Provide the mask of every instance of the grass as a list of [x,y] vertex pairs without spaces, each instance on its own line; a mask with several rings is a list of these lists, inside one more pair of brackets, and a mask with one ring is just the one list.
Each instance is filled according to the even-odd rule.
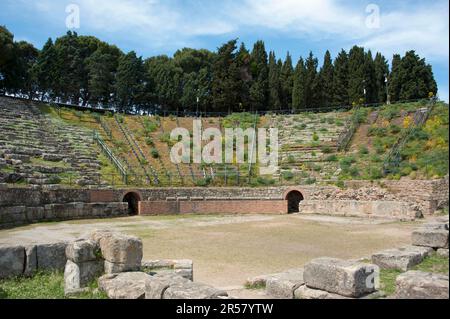
[[420,270],[418,271],[437,273],[448,275],[449,271],[449,259],[445,257],[440,256],[436,254],[432,254],[432,255],[428,257],[420,264],[415,267],[414,266],[414,270]]
[[98,291],[97,282],[96,280],[89,285],[88,291],[68,297],[64,296],[64,275],[60,272],[40,272],[29,278],[23,277],[1,280],[0,283],[0,299],[82,299],[107,299],[107,296],[102,292]]
[[[447,275],[449,272],[449,259],[445,257],[441,257],[435,253],[430,256],[426,258],[422,263],[412,268],[412,270],[416,270],[425,272],[438,273]],[[380,269],[380,289],[384,291],[387,296],[394,295],[396,288],[396,278],[404,272],[397,270]]]

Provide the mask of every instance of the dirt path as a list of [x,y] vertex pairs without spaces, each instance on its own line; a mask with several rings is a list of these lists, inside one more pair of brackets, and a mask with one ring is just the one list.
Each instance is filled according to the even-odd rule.
[[133,217],[101,220],[77,221],[39,224],[8,230],[0,231],[0,243],[32,243],[71,239],[76,238],[97,229],[112,229],[142,237],[144,244],[144,258],[149,259],[173,258],[177,259],[186,258],[194,260],[194,280],[211,284],[218,287],[235,290],[236,295],[242,294],[239,289],[247,278],[263,274],[268,274],[302,266],[311,259],[323,256],[343,258],[361,258],[379,250],[409,244],[411,231],[418,223],[404,223],[352,218],[348,218],[306,215],[286,215],[274,216],[246,215],[244,216],[194,216],[172,217]]

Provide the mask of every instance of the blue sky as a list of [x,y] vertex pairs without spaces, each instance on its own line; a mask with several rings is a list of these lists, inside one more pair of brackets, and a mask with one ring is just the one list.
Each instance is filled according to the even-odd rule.
[[184,47],[215,49],[228,40],[238,38],[250,48],[256,40],[263,39],[268,50],[274,50],[278,57],[284,58],[288,50],[296,62],[300,55],[305,56],[311,49],[320,59],[328,48],[334,57],[341,48],[348,49],[355,44],[381,52],[391,59],[393,53],[402,53],[414,49],[432,65],[439,87],[440,97],[449,102],[449,0],[390,0],[356,0],[352,1],[330,0],[150,0],[0,0],[0,25],[6,25],[15,36],[15,40],[26,40],[41,48],[49,36],[54,38],[65,34],[68,30],[66,23],[67,16],[66,9],[69,4],[76,4],[80,9],[80,28],[76,30],[79,34],[96,36],[103,40],[116,45],[125,51],[134,50],[144,57],[160,54],[172,55],[177,49]]

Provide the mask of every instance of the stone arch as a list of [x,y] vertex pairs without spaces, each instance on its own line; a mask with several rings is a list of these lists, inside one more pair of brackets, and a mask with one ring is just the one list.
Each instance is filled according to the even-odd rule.
[[133,191],[130,191],[125,194],[122,201],[128,203],[128,208],[130,216],[131,215],[138,215],[139,211],[138,203],[142,200],[142,199],[141,195],[137,192]]
[[299,206],[300,202],[304,200],[304,196],[303,195],[299,190],[295,189],[289,189],[285,194],[285,198],[288,202],[288,214],[298,213],[300,212],[300,208]]

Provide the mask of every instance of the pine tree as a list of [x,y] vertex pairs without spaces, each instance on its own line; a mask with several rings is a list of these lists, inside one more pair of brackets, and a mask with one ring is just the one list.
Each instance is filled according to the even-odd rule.
[[333,89],[333,104],[337,106],[345,106],[349,105],[348,87],[349,83],[348,60],[348,56],[344,49],[342,50],[335,59],[334,64]]
[[97,103],[104,105],[108,105],[111,101],[114,91],[115,77],[117,70],[120,56],[123,54],[117,47],[102,43],[99,47],[90,57],[86,59],[86,69],[88,70],[89,82],[89,91],[91,94],[91,102],[96,104]]
[[137,57],[135,52],[131,50],[131,52],[120,57],[117,70],[116,83],[115,87],[117,104],[119,110],[125,111],[129,111],[134,108],[139,107],[140,101],[139,99],[142,92],[143,64],[142,59]]
[[334,69],[332,60],[330,52],[327,50],[324,57],[324,62],[319,74],[319,83],[320,101],[320,105],[325,107],[333,105],[333,87]]
[[365,90],[365,56],[364,49],[355,45],[349,52],[349,57],[348,68],[349,74],[348,93],[351,104],[359,104],[364,103],[365,99],[364,88]]
[[275,53],[270,51],[269,58],[269,82],[268,80],[269,86],[269,108],[272,110],[281,110],[281,104],[280,93],[281,89],[280,84],[280,73],[278,68],[278,64],[276,61]]

